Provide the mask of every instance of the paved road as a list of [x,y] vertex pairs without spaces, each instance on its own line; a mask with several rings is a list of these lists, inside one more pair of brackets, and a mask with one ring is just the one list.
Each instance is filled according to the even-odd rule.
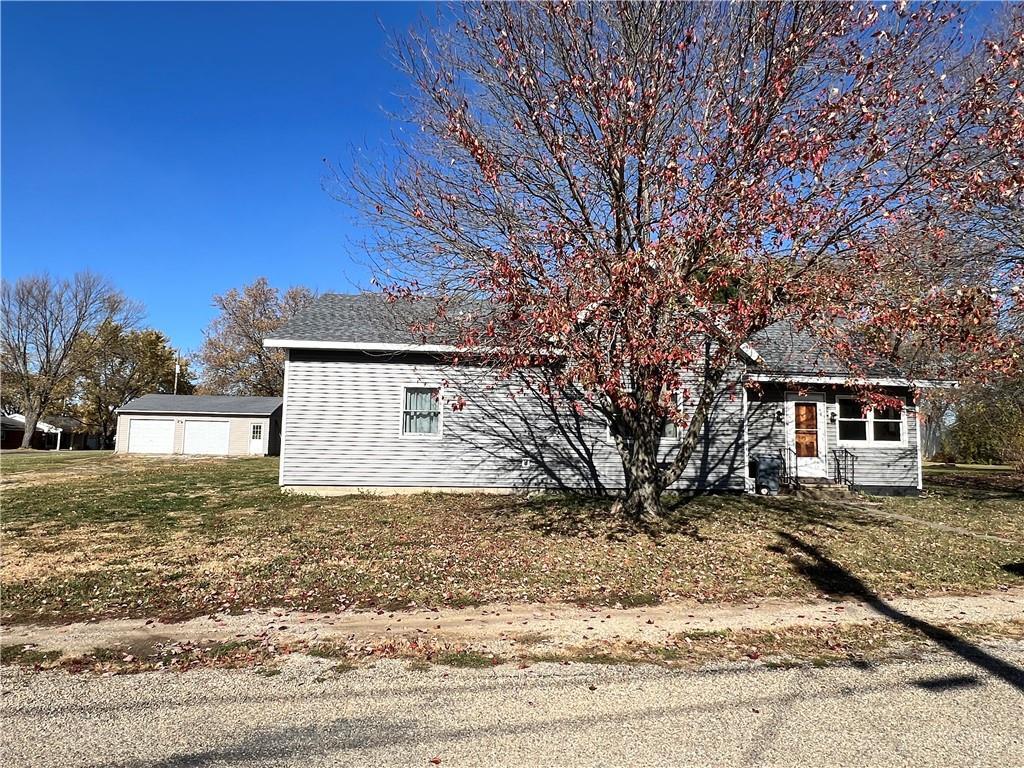
[[[437,757],[441,766],[516,765],[788,765],[1024,766],[1024,691],[955,657],[935,656],[926,661],[892,663],[866,668],[775,670],[758,667],[696,672],[673,672],[651,667],[537,665],[524,670],[506,666],[490,670],[408,670],[403,663],[386,662],[352,672],[326,673],[330,662],[291,656],[281,673],[270,677],[251,671],[203,670],[186,673],[155,673],[102,678],[4,671],[2,706],[5,766],[184,766],[429,765]],[[1024,643],[1014,642],[988,649],[1008,664],[1024,668]]]

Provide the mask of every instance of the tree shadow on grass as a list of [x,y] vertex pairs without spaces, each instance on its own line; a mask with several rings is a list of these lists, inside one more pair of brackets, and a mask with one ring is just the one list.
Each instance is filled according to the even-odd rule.
[[[848,596],[864,602],[881,615],[923,635],[948,651],[1010,684],[1019,690],[1024,691],[1024,670],[995,656],[944,628],[938,627],[894,608],[875,593],[859,578],[830,558],[814,546],[785,531],[777,531],[778,535],[800,554],[790,555],[795,569],[820,590],[829,594]],[[779,551],[786,552],[781,546]]]
[[1002,564],[1001,569],[1002,570],[1012,575],[1024,578],[1024,561],[1020,562]]
[[1024,474],[1012,472],[1002,472],[996,471],[971,473],[966,472],[930,473],[925,477],[926,486],[929,490],[948,495],[954,495],[977,501],[1004,499],[1024,498]]
[[706,492],[665,494],[665,517],[656,527],[646,526],[622,518],[613,511],[615,497],[552,492],[515,500],[501,499],[485,506],[486,512],[495,526],[524,527],[543,535],[555,537],[624,539],[636,535],[646,535],[658,541],[680,534],[704,542],[702,527],[715,524],[765,527],[768,531],[779,525],[791,531],[817,530],[844,531],[852,526],[891,527],[892,521],[859,512],[854,505],[792,496],[756,497],[744,494]]

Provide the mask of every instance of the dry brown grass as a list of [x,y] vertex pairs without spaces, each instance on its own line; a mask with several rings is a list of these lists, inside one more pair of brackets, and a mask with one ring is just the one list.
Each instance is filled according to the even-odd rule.
[[[132,459],[102,455],[42,468],[36,455],[31,468],[19,472],[22,455],[4,454],[3,536],[0,547],[5,620],[54,622],[103,616],[156,616],[172,618],[272,606],[312,610],[477,604],[501,601],[575,601],[590,604],[649,604],[680,597],[711,601],[810,596],[844,589],[810,570],[784,536],[790,535],[826,554],[877,592],[888,595],[981,591],[1024,582],[1024,545],[989,541],[860,513],[854,504],[805,499],[709,496],[678,504],[659,537],[623,530],[608,516],[608,501],[552,496],[536,498],[431,494],[386,498],[355,496],[316,499],[278,492],[275,459],[210,460]],[[1024,494],[1010,489],[936,485],[926,498],[873,500],[881,509],[1001,535],[1024,543]]]

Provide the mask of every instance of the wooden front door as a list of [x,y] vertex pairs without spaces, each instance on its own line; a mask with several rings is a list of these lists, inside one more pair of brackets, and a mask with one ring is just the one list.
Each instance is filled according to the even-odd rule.
[[825,408],[824,395],[816,394],[801,395],[791,394],[787,396],[787,440],[789,461],[796,461],[797,476],[807,478],[827,478],[827,459],[825,425]]

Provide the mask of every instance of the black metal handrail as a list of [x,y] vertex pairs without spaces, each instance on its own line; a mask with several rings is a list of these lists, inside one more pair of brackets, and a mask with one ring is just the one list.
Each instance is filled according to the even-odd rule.
[[856,454],[845,448],[832,449],[835,469],[834,475],[836,483],[844,485],[852,489],[856,482]]
[[778,453],[783,463],[783,475],[782,482],[794,488],[800,488],[799,475],[799,464],[795,449],[786,447],[786,449],[779,449]]

